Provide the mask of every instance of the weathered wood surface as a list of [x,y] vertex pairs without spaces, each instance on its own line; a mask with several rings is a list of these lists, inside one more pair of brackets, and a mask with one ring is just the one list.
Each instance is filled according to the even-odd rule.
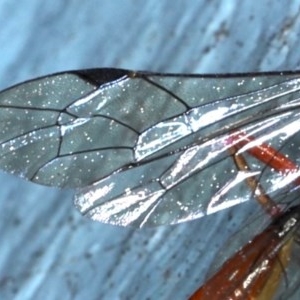
[[[291,69],[299,69],[299,36],[300,30],[299,1],[281,2],[266,1],[264,5],[253,1],[199,1],[193,3],[185,1],[85,1],[20,1],[12,0],[0,2],[0,57],[0,89],[4,88],[24,80],[46,74],[64,70],[97,67],[113,67],[166,72],[177,72],[200,73],[261,71]],[[5,174],[1,172],[0,217],[0,299],[186,299],[206,276],[216,252],[223,244],[229,234],[235,230],[247,207],[234,209],[224,214],[186,224],[171,227],[137,230],[126,228],[118,228],[93,222],[79,215],[72,203],[72,192],[42,187]]]

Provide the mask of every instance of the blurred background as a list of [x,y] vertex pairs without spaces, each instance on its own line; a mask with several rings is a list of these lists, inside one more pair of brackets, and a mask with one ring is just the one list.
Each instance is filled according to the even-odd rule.
[[[131,0],[123,1],[97,0],[81,1],[31,1],[2,0],[0,4],[0,89],[34,77],[65,70],[104,67],[122,68],[160,72],[191,73],[217,73],[295,70],[299,68],[300,1],[240,1],[236,0],[220,1],[141,1]],[[72,203],[73,192],[44,187],[1,173],[0,178],[0,299],[186,299],[205,279],[211,270],[216,257],[225,246],[227,238],[238,230],[248,209],[235,208],[220,216],[214,216],[175,226],[136,230],[129,228],[119,228],[90,221],[79,214]]]

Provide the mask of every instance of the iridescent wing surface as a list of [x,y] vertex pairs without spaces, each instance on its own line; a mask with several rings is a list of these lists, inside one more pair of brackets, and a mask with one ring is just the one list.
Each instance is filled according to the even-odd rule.
[[240,150],[247,155],[247,147],[254,147],[260,143],[268,143],[287,155],[293,155],[293,162],[298,163],[300,159],[295,153],[299,146],[300,112],[300,75],[296,73],[278,73],[243,75],[187,75],[159,74],[113,69],[93,69],[54,74],[20,84],[0,92],[0,169],[43,185],[72,188],[76,188],[75,204],[82,213],[97,221],[124,226],[130,225],[137,227],[179,223],[195,219],[252,199],[252,195],[244,180],[249,176],[257,176],[264,185],[264,189],[277,201],[283,201],[295,178],[299,176],[298,172],[284,176],[274,172],[264,164],[249,157],[251,168],[247,173],[236,170],[228,150],[236,141],[232,137],[236,131],[242,131],[244,135],[255,137],[255,142],[250,143]]

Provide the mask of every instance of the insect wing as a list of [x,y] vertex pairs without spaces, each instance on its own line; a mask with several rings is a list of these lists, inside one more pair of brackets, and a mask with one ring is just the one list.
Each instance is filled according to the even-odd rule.
[[[287,146],[291,138],[295,140],[300,127],[299,111],[299,100],[300,80],[297,74],[210,76],[163,75],[114,69],[96,69],[84,71],[67,72],[47,76],[15,86],[0,93],[1,141],[0,165],[3,170],[44,185],[77,188],[75,203],[82,213],[98,221],[125,226],[132,225],[137,227],[179,223],[197,218],[249,200],[253,197],[244,182],[247,176],[257,176],[267,182],[266,192],[282,195],[294,178],[290,177],[282,183],[282,177],[265,168],[264,164],[254,161],[250,172],[242,172],[235,170],[227,148],[239,142],[230,138],[234,131],[241,130],[247,135],[255,136],[257,143],[268,142],[292,152],[297,145]],[[253,142],[249,147],[257,146]]]

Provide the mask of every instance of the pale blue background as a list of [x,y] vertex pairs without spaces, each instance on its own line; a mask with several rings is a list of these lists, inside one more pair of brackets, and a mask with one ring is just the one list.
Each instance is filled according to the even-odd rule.
[[[0,7],[0,89],[30,78],[63,70],[96,67],[115,67],[166,72],[180,72],[197,73],[263,71],[299,68],[300,56],[300,21],[299,17],[300,1],[173,1],[137,1],[132,0],[78,1],[1,0]],[[0,299],[186,299],[204,279],[217,250],[223,247],[228,234],[235,230],[243,216],[242,210],[232,210],[222,215],[171,227],[136,230],[100,224],[81,217],[72,204],[72,192],[42,187],[5,174],[0,173]]]

